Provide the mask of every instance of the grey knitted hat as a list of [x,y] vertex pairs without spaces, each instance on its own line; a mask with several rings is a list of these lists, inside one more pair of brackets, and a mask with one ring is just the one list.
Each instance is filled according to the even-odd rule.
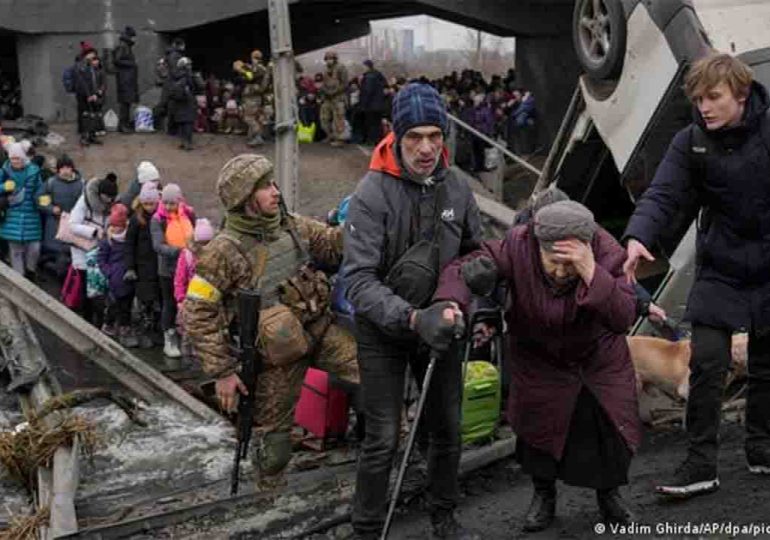
[[576,238],[585,242],[590,242],[597,228],[593,213],[583,205],[575,201],[567,200],[553,203],[541,208],[534,216],[534,232],[541,246],[549,252],[552,248],[554,242],[571,238]]
[[533,216],[542,208],[553,203],[570,199],[568,195],[554,184],[553,184],[546,189],[541,191],[534,196],[530,203],[531,210]]

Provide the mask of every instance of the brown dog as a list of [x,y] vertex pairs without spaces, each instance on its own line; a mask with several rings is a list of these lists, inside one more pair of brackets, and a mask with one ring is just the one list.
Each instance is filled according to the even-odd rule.
[[[659,338],[646,336],[629,336],[627,340],[636,374],[639,392],[648,387],[656,387],[668,394],[686,400],[689,393],[689,385],[691,349],[689,339],[685,339],[674,342]],[[746,375],[748,334],[735,334],[732,338],[732,346],[731,350],[732,358],[731,365],[732,371],[730,378],[740,378]]]

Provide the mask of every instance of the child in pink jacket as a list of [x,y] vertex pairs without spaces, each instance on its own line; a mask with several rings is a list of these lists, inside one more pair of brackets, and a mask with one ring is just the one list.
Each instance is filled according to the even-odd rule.
[[183,249],[180,253],[177,262],[174,279],[174,296],[178,307],[177,312],[179,315],[177,321],[177,326],[180,327],[183,320],[183,304],[189,283],[195,272],[199,250],[204,246],[214,237],[214,231],[209,221],[205,218],[196,219],[192,241],[188,247]]

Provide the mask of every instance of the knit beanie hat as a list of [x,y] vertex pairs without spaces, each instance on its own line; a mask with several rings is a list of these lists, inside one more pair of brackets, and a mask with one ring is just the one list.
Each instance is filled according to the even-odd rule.
[[108,224],[112,227],[119,228],[121,229],[126,227],[128,218],[128,210],[126,206],[122,204],[118,203],[111,207]]
[[551,185],[551,186],[535,195],[531,202],[531,209],[534,216],[541,208],[560,201],[570,200],[568,195],[554,184]]
[[141,161],[137,167],[137,179],[140,184],[143,184],[147,182],[153,182],[159,180],[160,176],[159,172],[152,162],[148,161]]
[[101,179],[98,186],[98,195],[105,195],[113,199],[118,196],[117,176],[113,173],[108,173],[105,178]]
[[597,228],[593,213],[583,205],[574,201],[568,200],[553,203],[544,207],[537,212],[534,219],[534,233],[540,244],[547,251],[552,250],[553,243],[559,241],[571,238],[576,238],[584,242],[590,242]]
[[194,240],[197,242],[205,242],[209,241],[213,238],[214,234],[213,228],[208,219],[204,218],[200,218],[196,220],[194,231]]
[[88,41],[81,41],[80,44],[80,50],[81,58],[83,58],[88,54],[92,52],[95,52],[95,49],[92,44]]
[[409,129],[420,126],[437,126],[446,134],[448,127],[448,119],[445,105],[441,97],[433,87],[427,84],[411,83],[402,88],[395,96],[392,107],[393,131],[399,141]]
[[18,158],[22,159],[25,164],[29,161],[27,154],[23,147],[21,143],[17,142],[9,144],[6,148],[7,153],[9,158]]
[[160,179],[160,174],[157,168],[152,162],[148,161],[141,161],[137,167],[136,171],[137,175],[137,179],[141,185],[147,182],[158,182]]
[[149,182],[142,185],[140,192],[138,196],[140,203],[154,203],[160,201],[160,193],[155,184],[151,182]]
[[164,203],[177,203],[181,201],[182,197],[182,191],[180,187],[176,184],[170,183],[163,188],[161,198]]

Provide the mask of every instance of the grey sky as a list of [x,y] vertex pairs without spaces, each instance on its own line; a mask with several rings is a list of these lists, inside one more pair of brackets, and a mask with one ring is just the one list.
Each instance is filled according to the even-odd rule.
[[[415,47],[424,46],[426,50],[447,49],[466,49],[475,44],[468,28],[463,26],[424,15],[378,20],[371,22],[373,28],[412,28],[415,32]],[[483,33],[482,39],[485,48],[500,48],[503,52],[507,51],[512,52],[514,48],[514,38],[502,38]]]

